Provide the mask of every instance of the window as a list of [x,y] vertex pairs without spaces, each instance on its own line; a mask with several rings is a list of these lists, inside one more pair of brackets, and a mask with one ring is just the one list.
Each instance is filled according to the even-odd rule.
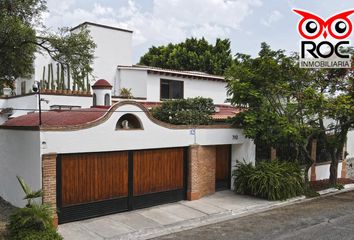
[[138,129],[142,130],[143,128],[142,124],[139,118],[132,114],[123,114],[125,115],[121,116],[116,125],[116,130],[134,130]]
[[93,95],[93,106],[96,106],[97,104],[97,98],[95,92]]
[[111,105],[110,102],[110,96],[107,92],[107,94],[105,94],[105,100],[104,98],[105,106],[110,106]]
[[184,95],[183,93],[184,87],[184,82],[182,81],[178,81],[161,79],[160,92],[160,98],[163,99],[183,99]]

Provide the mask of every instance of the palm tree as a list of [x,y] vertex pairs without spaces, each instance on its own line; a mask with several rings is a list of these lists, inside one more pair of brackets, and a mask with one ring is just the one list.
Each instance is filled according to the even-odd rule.
[[38,198],[42,196],[42,191],[41,189],[36,191],[31,190],[29,186],[27,185],[22,177],[18,176],[17,177],[17,178],[25,194],[24,200],[28,200],[27,201],[26,207],[31,207],[32,205],[32,200],[36,198]]

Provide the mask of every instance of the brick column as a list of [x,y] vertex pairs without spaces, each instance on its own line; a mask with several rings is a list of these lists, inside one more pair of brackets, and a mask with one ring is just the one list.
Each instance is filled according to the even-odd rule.
[[277,153],[276,148],[271,147],[270,159],[273,160],[275,160],[277,158],[276,153],[276,151]]
[[215,174],[216,154],[216,150],[215,146],[209,146],[191,145],[189,148],[189,168],[188,179],[187,200],[195,200],[200,198],[204,196],[215,192]]
[[56,211],[56,206],[57,208],[56,201],[56,162],[57,154],[55,153],[49,153],[51,154],[46,154],[42,156],[42,188],[43,192],[42,201],[43,203],[48,204],[55,210],[54,219],[53,218],[54,224],[56,227],[58,224],[58,219]]
[[317,178],[316,173],[316,166],[317,144],[317,139],[313,139],[312,141],[311,150],[311,156],[313,160],[314,158],[314,162],[315,161],[311,167],[311,172],[310,181],[316,181]]
[[347,162],[345,158],[342,162],[341,177],[342,178],[347,178]]

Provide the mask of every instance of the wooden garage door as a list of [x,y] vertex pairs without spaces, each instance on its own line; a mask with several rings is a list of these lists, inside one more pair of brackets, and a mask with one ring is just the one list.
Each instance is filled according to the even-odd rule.
[[90,153],[62,155],[59,162],[61,173],[58,180],[60,190],[58,199],[60,208],[59,217],[62,222],[96,216],[124,210],[128,208],[128,152],[108,152],[106,153]]
[[133,189],[134,202],[133,204],[134,208],[138,208],[150,206],[156,203],[169,202],[181,200],[185,198],[185,181],[184,168],[185,164],[184,153],[184,148],[173,148],[171,149],[163,149],[155,150],[137,151],[133,153],[134,167]]
[[216,190],[220,190],[229,188],[230,186],[230,181],[231,161],[231,146],[229,145],[219,145],[217,146],[216,147],[216,173],[215,177],[216,179]]
[[177,201],[185,199],[186,189],[186,173],[184,169],[186,165],[186,149],[182,148],[170,148],[166,149],[132,151],[97,153],[69,154],[58,155],[57,163],[57,199],[59,223],[61,223],[129,210],[170,202]]

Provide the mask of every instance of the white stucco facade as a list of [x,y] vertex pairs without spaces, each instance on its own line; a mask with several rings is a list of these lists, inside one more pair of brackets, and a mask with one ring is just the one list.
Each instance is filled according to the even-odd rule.
[[[17,206],[24,206],[23,194],[21,189],[17,182],[16,175],[22,176],[33,189],[38,189],[42,187],[41,172],[41,160],[43,154],[53,154],[104,152],[134,150],[153,149],[177,147],[186,147],[197,144],[206,146],[211,145],[219,145],[230,144],[232,147],[232,166],[234,166],[236,161],[242,159],[253,162],[255,161],[255,157],[254,153],[255,147],[253,143],[250,139],[246,139],[242,130],[223,126],[178,127],[167,125],[151,118],[140,105],[128,103],[120,103],[114,111],[93,122],[84,125],[78,128],[62,127],[56,128],[44,127],[40,130],[29,130],[0,129],[0,151],[2,154],[0,160],[0,195],[6,200]],[[116,125],[119,119],[126,113],[132,113],[139,119],[142,124],[143,129],[130,130],[116,129]]]
[[347,159],[351,159],[354,158],[354,130],[352,130],[348,132],[347,140],[347,144],[346,146],[347,150],[346,150],[348,154]]
[[0,196],[14,205],[20,207],[24,206],[26,202],[24,199],[24,194],[17,180],[16,176],[21,176],[34,191],[42,188],[41,178],[40,143],[40,133],[36,131],[8,130],[2,129],[0,131],[0,187]]
[[[42,149],[43,154],[53,152],[64,153],[100,152],[145,149],[163,148],[188,146],[193,144],[208,145],[237,144],[243,144],[245,138],[241,129],[229,128],[197,128],[194,136],[191,132],[192,128],[171,129],[159,125],[149,119],[143,109],[134,105],[126,104],[116,109],[106,121],[96,126],[79,130],[71,131],[47,131],[43,130],[41,142],[45,142],[46,147]],[[143,126],[143,130],[116,130],[116,125],[120,117],[127,113],[132,113],[139,118]],[[241,153],[245,155],[247,150]]]

